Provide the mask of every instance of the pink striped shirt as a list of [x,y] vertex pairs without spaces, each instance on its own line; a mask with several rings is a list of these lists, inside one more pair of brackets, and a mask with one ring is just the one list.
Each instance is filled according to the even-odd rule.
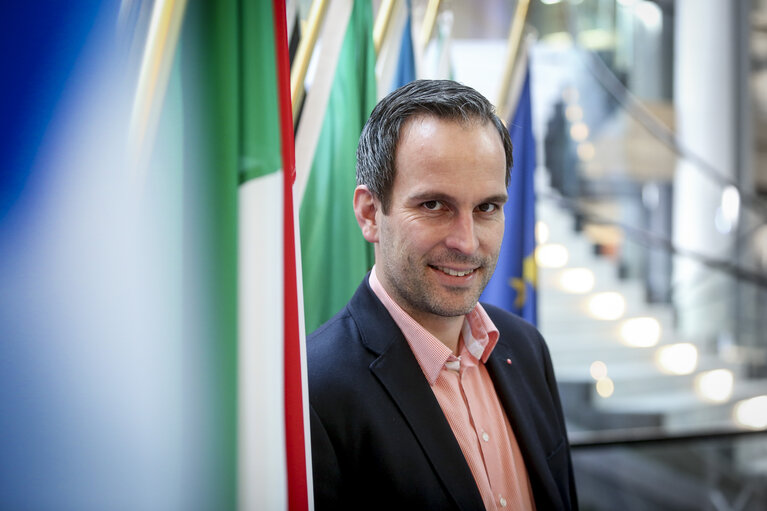
[[458,346],[460,356],[455,356],[451,350],[407,314],[387,293],[377,278],[374,266],[369,279],[371,287],[402,331],[436,397],[465,457],[487,510],[511,509],[516,510],[535,510],[529,479],[520,450],[511,427],[497,396],[491,379],[484,364],[498,341],[499,333],[480,303],[465,317]]

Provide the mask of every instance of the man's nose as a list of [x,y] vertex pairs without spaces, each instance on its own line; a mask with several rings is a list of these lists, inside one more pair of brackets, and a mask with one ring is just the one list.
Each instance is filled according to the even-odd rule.
[[450,227],[450,231],[447,236],[446,241],[447,247],[465,254],[474,254],[478,248],[479,245],[475,230],[473,213],[461,213],[456,216]]

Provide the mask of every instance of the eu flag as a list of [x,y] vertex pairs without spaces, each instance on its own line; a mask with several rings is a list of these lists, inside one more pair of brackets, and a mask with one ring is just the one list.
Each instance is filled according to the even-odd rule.
[[519,315],[533,324],[537,323],[536,290],[536,269],[534,257],[535,243],[535,201],[534,182],[535,160],[535,144],[532,131],[532,124],[530,90],[530,73],[527,69],[524,83],[513,118],[509,124],[509,130],[513,146],[513,168],[508,189],[509,201],[504,205],[505,229],[501,251],[495,272],[481,297],[481,301],[495,305]]

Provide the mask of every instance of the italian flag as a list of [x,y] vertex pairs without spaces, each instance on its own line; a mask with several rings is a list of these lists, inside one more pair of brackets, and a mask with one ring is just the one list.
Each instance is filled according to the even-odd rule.
[[272,2],[240,2],[240,138],[241,148],[238,225],[238,439],[238,489],[240,509],[309,509],[311,496],[309,475],[308,423],[305,419],[308,406],[307,391],[302,377],[305,360],[302,345],[296,267],[296,230],[292,195],[295,167],[288,47],[284,0]]

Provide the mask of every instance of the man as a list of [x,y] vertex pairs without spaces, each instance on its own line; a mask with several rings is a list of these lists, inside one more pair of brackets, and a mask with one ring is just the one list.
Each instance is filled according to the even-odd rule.
[[375,265],[346,307],[307,339],[315,502],[317,509],[576,509],[577,505],[565,424],[548,351],[539,333],[523,320],[494,307],[477,302],[495,267],[504,230],[503,210],[512,158],[510,137],[488,101],[474,90],[450,81],[415,81],[393,92],[377,105],[362,132],[357,155],[357,183],[352,204],[364,238],[375,246]]

